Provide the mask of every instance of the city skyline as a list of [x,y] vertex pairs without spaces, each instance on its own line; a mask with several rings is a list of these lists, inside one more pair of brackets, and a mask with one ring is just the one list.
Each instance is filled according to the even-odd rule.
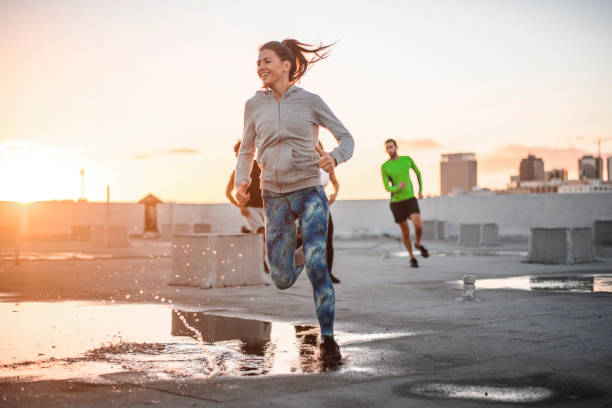
[[[461,3],[449,1],[370,4],[366,2],[312,3],[307,8],[267,1],[265,7],[248,3],[190,2],[169,5],[160,1],[105,2],[7,1],[0,3],[0,34],[8,40],[0,44],[0,108],[0,172],[4,177],[0,200],[29,201],[51,199],[77,199],[81,191],[80,169],[85,169],[85,196],[92,201],[106,200],[106,184],[110,184],[112,201],[137,201],[151,191],[162,199],[183,202],[225,202],[225,185],[235,164],[232,146],[241,135],[244,102],[261,86],[254,71],[258,45],[268,40],[294,37],[306,42],[338,42],[328,59],[313,67],[300,86],[321,95],[356,138],[355,156],[336,170],[341,184],[339,199],[387,199],[380,177],[380,165],[387,159],[383,141],[390,137],[398,140],[400,154],[410,154],[422,171],[425,195],[437,195],[440,190],[440,155],[469,150],[477,154],[479,187],[504,188],[512,174],[518,174],[518,162],[529,153],[543,158],[548,168],[567,168],[569,179],[578,179],[576,162],[584,155],[597,155],[597,139],[608,140],[612,132],[612,27],[612,4],[605,1],[484,2],[475,0]],[[601,142],[603,160],[612,155],[612,140]],[[330,134],[323,130],[320,135],[328,151],[335,144]],[[334,25],[320,20],[320,8],[337,21]]]

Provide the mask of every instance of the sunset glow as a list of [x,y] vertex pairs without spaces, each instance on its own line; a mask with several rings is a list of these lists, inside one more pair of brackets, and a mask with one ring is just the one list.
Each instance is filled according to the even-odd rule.
[[[5,39],[0,46],[0,171],[3,183],[0,200],[76,199],[80,193],[80,168],[85,169],[85,189],[88,200],[106,200],[106,184],[111,186],[111,200],[135,201],[152,191],[165,200],[188,202],[224,202],[226,182],[236,162],[231,146],[241,137],[244,102],[261,86],[254,69],[258,45],[268,40],[294,37],[307,42],[338,42],[328,59],[313,67],[299,85],[322,96],[350,131],[356,142],[354,158],[336,170],[342,187],[339,199],[386,199],[378,168],[387,159],[382,142],[390,137],[400,140],[400,154],[413,156],[422,171],[425,195],[439,194],[439,164],[441,153],[474,152],[478,161],[478,182],[481,187],[503,188],[518,170],[519,160],[530,152],[543,157],[546,170],[563,167],[576,179],[578,158],[585,154],[597,154],[597,139],[602,137],[602,157],[612,156],[612,45],[612,3],[605,1],[480,2],[424,1],[373,4],[368,2],[314,2],[305,7],[272,1],[265,7],[247,2],[183,2],[170,5],[160,1],[84,1],[67,3],[58,1],[8,2],[0,3],[0,35]],[[321,133],[327,151],[333,149],[334,141],[328,133]],[[321,17],[320,9],[337,22]]]

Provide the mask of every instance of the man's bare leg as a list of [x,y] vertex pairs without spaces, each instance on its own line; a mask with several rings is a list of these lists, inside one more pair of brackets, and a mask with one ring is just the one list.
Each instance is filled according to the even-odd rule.
[[421,251],[421,255],[425,258],[429,257],[429,254],[427,250],[421,243],[422,232],[423,230],[422,221],[421,217],[419,213],[414,213],[410,215],[411,222],[412,221],[415,228],[415,247]]
[[415,247],[419,247],[421,243],[422,231],[423,231],[422,222],[421,218],[419,213],[414,213],[410,215],[410,219],[412,222],[414,226],[415,230]]
[[410,230],[407,219],[406,221],[405,219],[404,221],[398,224],[400,228],[402,236],[402,241],[404,245],[409,253],[411,259],[415,258],[414,257],[412,249],[410,234]]

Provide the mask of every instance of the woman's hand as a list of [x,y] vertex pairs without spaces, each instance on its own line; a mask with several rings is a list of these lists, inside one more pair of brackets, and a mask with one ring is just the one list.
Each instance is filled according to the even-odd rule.
[[329,205],[333,204],[335,202],[337,195],[336,193],[333,193],[329,195],[328,200]]
[[320,157],[319,162],[319,167],[326,171],[328,173],[332,173],[337,164],[335,158],[330,154],[326,152],[317,145],[315,148]]
[[250,193],[247,192],[248,187],[250,183],[244,182],[237,188],[236,193],[236,199],[240,207],[245,207],[250,198]]

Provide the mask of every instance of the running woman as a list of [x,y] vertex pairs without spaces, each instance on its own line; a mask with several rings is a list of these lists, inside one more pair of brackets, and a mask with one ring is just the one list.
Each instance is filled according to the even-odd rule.
[[[314,301],[322,337],[321,356],[324,361],[332,362],[341,360],[340,350],[334,339],[333,329],[335,309],[335,296],[326,261],[326,243],[328,223],[328,200],[321,184],[320,168],[331,173],[336,166],[352,157],[354,143],[352,136],[320,97],[294,85],[312,65],[328,56],[330,45],[316,47],[290,39],[268,42],[260,47],[257,62],[257,73],[263,84],[263,89],[258,91],[245,103],[244,130],[236,168],[236,199],[240,205],[247,204],[249,196],[247,190],[251,182],[250,173],[255,153],[262,171],[261,182],[266,220],[266,241],[272,278],[279,289],[286,289],[292,286],[304,268],[313,287]],[[340,143],[330,154],[317,147],[319,126],[327,128]],[[305,265],[296,266],[295,252],[297,235],[295,222],[297,218],[302,235]]]
[[421,174],[418,168],[410,156],[399,156],[397,152],[397,142],[393,139],[389,139],[385,141],[385,147],[390,159],[385,162],[381,168],[383,183],[386,190],[391,193],[391,199],[390,206],[395,222],[399,225],[402,236],[402,240],[410,256],[410,265],[415,268],[418,267],[418,262],[413,253],[411,245],[410,231],[407,219],[411,220],[415,229],[415,248],[420,250],[422,256],[426,259],[429,255],[427,249],[421,244],[422,228],[422,222],[418,202],[413,191],[412,183],[410,177],[410,168],[414,171],[418,178],[419,188],[418,198],[422,200],[422,183]]

